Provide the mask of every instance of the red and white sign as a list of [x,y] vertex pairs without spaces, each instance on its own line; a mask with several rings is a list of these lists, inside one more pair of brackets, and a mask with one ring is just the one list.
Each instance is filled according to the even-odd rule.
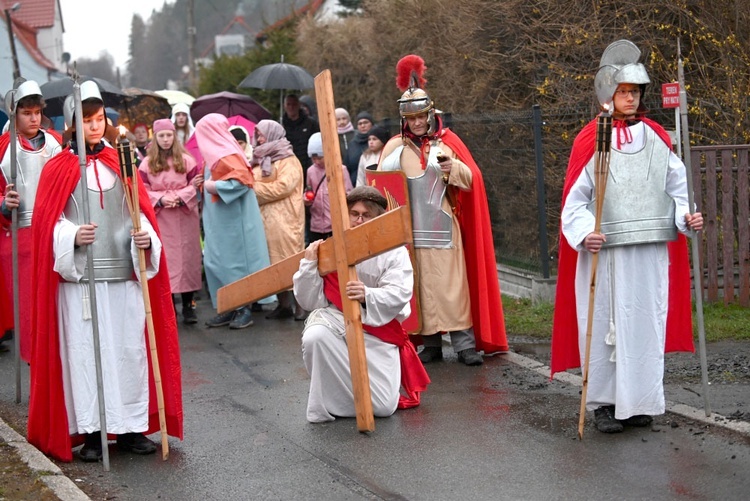
[[680,105],[679,100],[679,94],[680,90],[679,83],[663,83],[662,86],[662,104],[663,108],[679,108]]

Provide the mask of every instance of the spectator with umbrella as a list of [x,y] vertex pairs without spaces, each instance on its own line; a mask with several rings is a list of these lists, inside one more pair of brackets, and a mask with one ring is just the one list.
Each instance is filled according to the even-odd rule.
[[197,318],[192,304],[194,293],[202,287],[201,274],[201,258],[198,196],[197,191],[201,173],[193,158],[184,151],[183,147],[175,137],[175,125],[168,119],[160,119],[153,123],[154,138],[148,148],[148,154],[138,168],[156,214],[157,221],[162,233],[162,241],[169,260],[169,271],[172,294],[181,294],[183,322],[187,324],[197,323]]
[[[271,264],[274,264],[303,250],[304,246],[304,237],[303,170],[293,151],[292,146],[285,136],[285,130],[279,123],[272,120],[261,120],[255,127],[256,146],[253,155],[253,174],[256,181],[254,186],[263,219]],[[266,318],[273,319],[289,318],[294,315],[296,319],[303,320],[307,315],[300,307],[295,311],[295,301],[291,291],[284,291],[278,294],[279,304]]]

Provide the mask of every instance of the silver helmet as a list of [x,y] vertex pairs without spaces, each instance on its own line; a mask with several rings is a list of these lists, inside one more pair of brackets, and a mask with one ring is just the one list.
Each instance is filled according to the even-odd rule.
[[401,97],[398,101],[402,125],[406,118],[415,116],[424,113],[428,113],[428,121],[429,125],[428,134],[434,132],[436,127],[434,102],[423,88],[426,81],[423,77],[426,67],[422,58],[416,55],[412,54],[404,57],[397,62],[397,85],[403,93]]
[[[81,100],[82,102],[88,99],[97,99],[103,103],[104,102],[97,84],[92,80],[81,82],[80,86]],[[63,113],[66,127],[74,127],[74,120],[75,106],[74,95],[67,96],[63,105]]]
[[635,44],[628,40],[619,40],[607,46],[601,58],[599,69],[595,77],[594,85],[597,98],[601,105],[609,107],[618,85],[625,83],[643,85],[650,83],[647,72],[643,64],[639,63],[641,52]]

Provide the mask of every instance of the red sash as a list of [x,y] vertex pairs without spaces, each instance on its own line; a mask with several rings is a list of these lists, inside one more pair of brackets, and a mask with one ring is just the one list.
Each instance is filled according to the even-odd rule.
[[[414,408],[420,404],[420,392],[425,391],[430,382],[430,378],[419,359],[415,348],[406,332],[397,320],[393,319],[389,323],[382,326],[370,326],[363,323],[363,329],[368,333],[387,343],[396,345],[399,349],[401,372],[401,385],[406,395],[399,395],[398,409]],[[342,310],[342,304],[337,273],[333,272],[324,277],[324,291],[326,298],[340,310]]]

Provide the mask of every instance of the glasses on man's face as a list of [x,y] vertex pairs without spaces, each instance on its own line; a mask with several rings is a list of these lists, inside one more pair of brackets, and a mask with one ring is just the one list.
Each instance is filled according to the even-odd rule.
[[630,95],[634,97],[640,97],[642,91],[638,88],[635,89],[620,89],[616,90],[615,95],[619,96],[620,97],[626,97]]
[[363,223],[371,219],[372,215],[368,212],[360,212],[352,210],[349,213],[350,218],[351,222],[355,222],[361,219],[362,219]]

